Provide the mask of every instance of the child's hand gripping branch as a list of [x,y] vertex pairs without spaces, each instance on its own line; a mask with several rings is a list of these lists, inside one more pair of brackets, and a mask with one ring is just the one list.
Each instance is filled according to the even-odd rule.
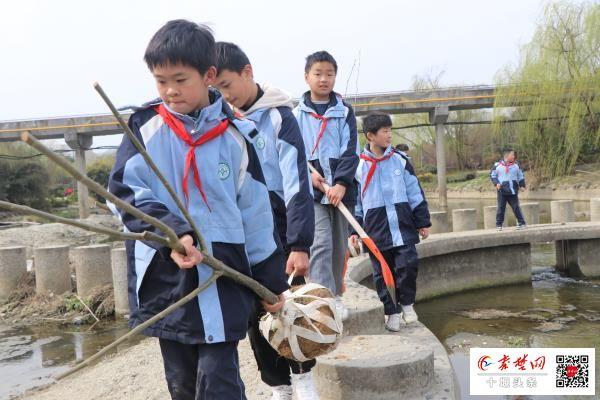
[[428,227],[424,227],[419,229],[419,233],[422,239],[427,239],[429,235],[429,229]]
[[191,235],[187,234],[180,237],[180,242],[183,246],[185,250],[186,254],[182,254],[176,251],[177,250],[172,250],[170,255],[173,261],[177,264],[179,268],[184,269],[188,269],[196,266],[202,263],[203,257],[202,253],[194,246],[194,241]]

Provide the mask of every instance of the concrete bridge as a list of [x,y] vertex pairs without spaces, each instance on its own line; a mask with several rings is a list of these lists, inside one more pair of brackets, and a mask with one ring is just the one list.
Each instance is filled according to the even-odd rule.
[[[350,95],[346,98],[355,107],[356,115],[360,116],[372,111],[382,111],[392,114],[427,113],[431,124],[435,125],[436,135],[436,151],[438,186],[440,205],[444,209],[447,205],[445,142],[445,124],[451,111],[494,107],[496,86],[483,85],[441,88],[432,90],[406,91]],[[80,170],[85,171],[85,151],[91,148],[93,136],[115,135],[123,133],[113,116],[108,114],[99,114],[28,120],[0,121],[0,142],[19,140],[21,133],[28,131],[32,133],[39,139],[55,139],[64,138],[67,143],[75,152],[76,164]],[[81,219],[89,216],[89,207],[87,203],[88,191],[84,185],[78,184],[79,211]],[[528,94],[523,92],[522,100],[509,106],[517,106],[527,102]],[[130,114],[124,113],[125,118]]]
[[[419,323],[406,326],[397,334],[383,330],[383,309],[374,292],[366,288],[372,286],[372,267],[368,256],[353,258],[349,264],[346,282],[348,289],[343,299],[350,304],[350,317],[344,324],[345,338],[335,352],[319,358],[315,372],[318,388],[325,399],[365,399],[412,398],[457,399],[462,398],[448,356],[442,344],[426,327]],[[531,284],[531,243],[556,242],[558,269],[570,276],[600,277],[600,259],[596,256],[600,241],[600,222],[583,222],[539,225],[523,231],[497,232],[493,230],[483,230],[437,234],[417,245],[419,265],[417,301],[471,290],[515,284]]]

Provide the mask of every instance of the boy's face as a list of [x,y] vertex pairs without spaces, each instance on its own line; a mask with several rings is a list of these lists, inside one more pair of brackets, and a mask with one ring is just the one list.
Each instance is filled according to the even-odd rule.
[[370,143],[384,149],[391,145],[392,137],[392,130],[391,126],[387,127],[383,127],[379,129],[376,133],[368,132],[367,137]]
[[215,86],[223,95],[227,102],[228,102],[238,109],[242,109],[253,101],[253,97],[255,85],[253,78],[252,68],[250,65],[246,65],[243,70],[239,73],[226,69],[222,70],[218,75],[215,82]]
[[167,64],[162,66],[156,66],[152,69],[152,73],[155,79],[159,95],[166,105],[172,110],[181,114],[187,114],[197,110],[208,105],[208,87],[214,81],[216,73],[215,67],[210,67],[203,76],[198,70],[190,66],[181,64]]
[[336,72],[332,63],[326,61],[322,62],[317,62],[312,65],[307,73],[305,73],[305,80],[309,87],[311,92],[322,98],[328,97],[333,90],[335,84]]
[[515,161],[515,155],[514,151],[512,151],[505,154],[505,159],[507,162],[511,162],[511,163]]

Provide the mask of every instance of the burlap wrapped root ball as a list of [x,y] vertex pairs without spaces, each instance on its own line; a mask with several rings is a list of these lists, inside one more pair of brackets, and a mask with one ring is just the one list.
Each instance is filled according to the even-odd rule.
[[343,328],[341,316],[335,306],[334,298],[330,290],[320,285],[313,283],[292,287],[290,291],[286,292],[286,301],[281,311],[274,314],[267,313],[261,320],[259,324],[261,332],[273,348],[283,357],[302,362],[333,351],[341,339]]

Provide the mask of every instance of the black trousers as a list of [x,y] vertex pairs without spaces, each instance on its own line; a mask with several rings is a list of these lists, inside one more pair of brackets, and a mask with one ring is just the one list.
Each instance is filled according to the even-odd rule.
[[239,361],[237,349],[238,342],[229,342],[210,344],[187,345],[179,342],[163,339],[159,339],[160,346],[164,364],[165,374],[169,391],[173,400],[245,400],[245,388],[239,373]]
[[[259,322],[261,317],[265,312],[258,298],[255,303],[255,307],[250,317],[248,335],[261,376],[262,381],[270,386],[291,385],[291,380],[290,371],[295,374],[309,372],[316,364],[316,360],[311,360],[304,362],[299,362],[282,357],[271,346],[259,330]],[[305,284],[304,277],[294,277],[293,285]]]
[[508,203],[512,209],[519,225],[525,225],[526,223],[522,214],[519,203],[518,194],[512,195],[511,193],[510,195],[504,194],[500,191],[498,191],[497,196],[497,205],[496,226],[499,227],[503,225],[505,217],[506,204]]
[[416,294],[416,282],[418,270],[418,257],[415,245],[404,245],[387,250],[382,252],[385,259],[393,274],[396,288],[397,303],[394,303],[386,287],[383,277],[380,262],[370,253],[369,253],[373,268],[373,278],[376,290],[380,299],[384,305],[384,311],[386,315],[389,315],[401,312],[401,305],[410,305],[415,302]]

